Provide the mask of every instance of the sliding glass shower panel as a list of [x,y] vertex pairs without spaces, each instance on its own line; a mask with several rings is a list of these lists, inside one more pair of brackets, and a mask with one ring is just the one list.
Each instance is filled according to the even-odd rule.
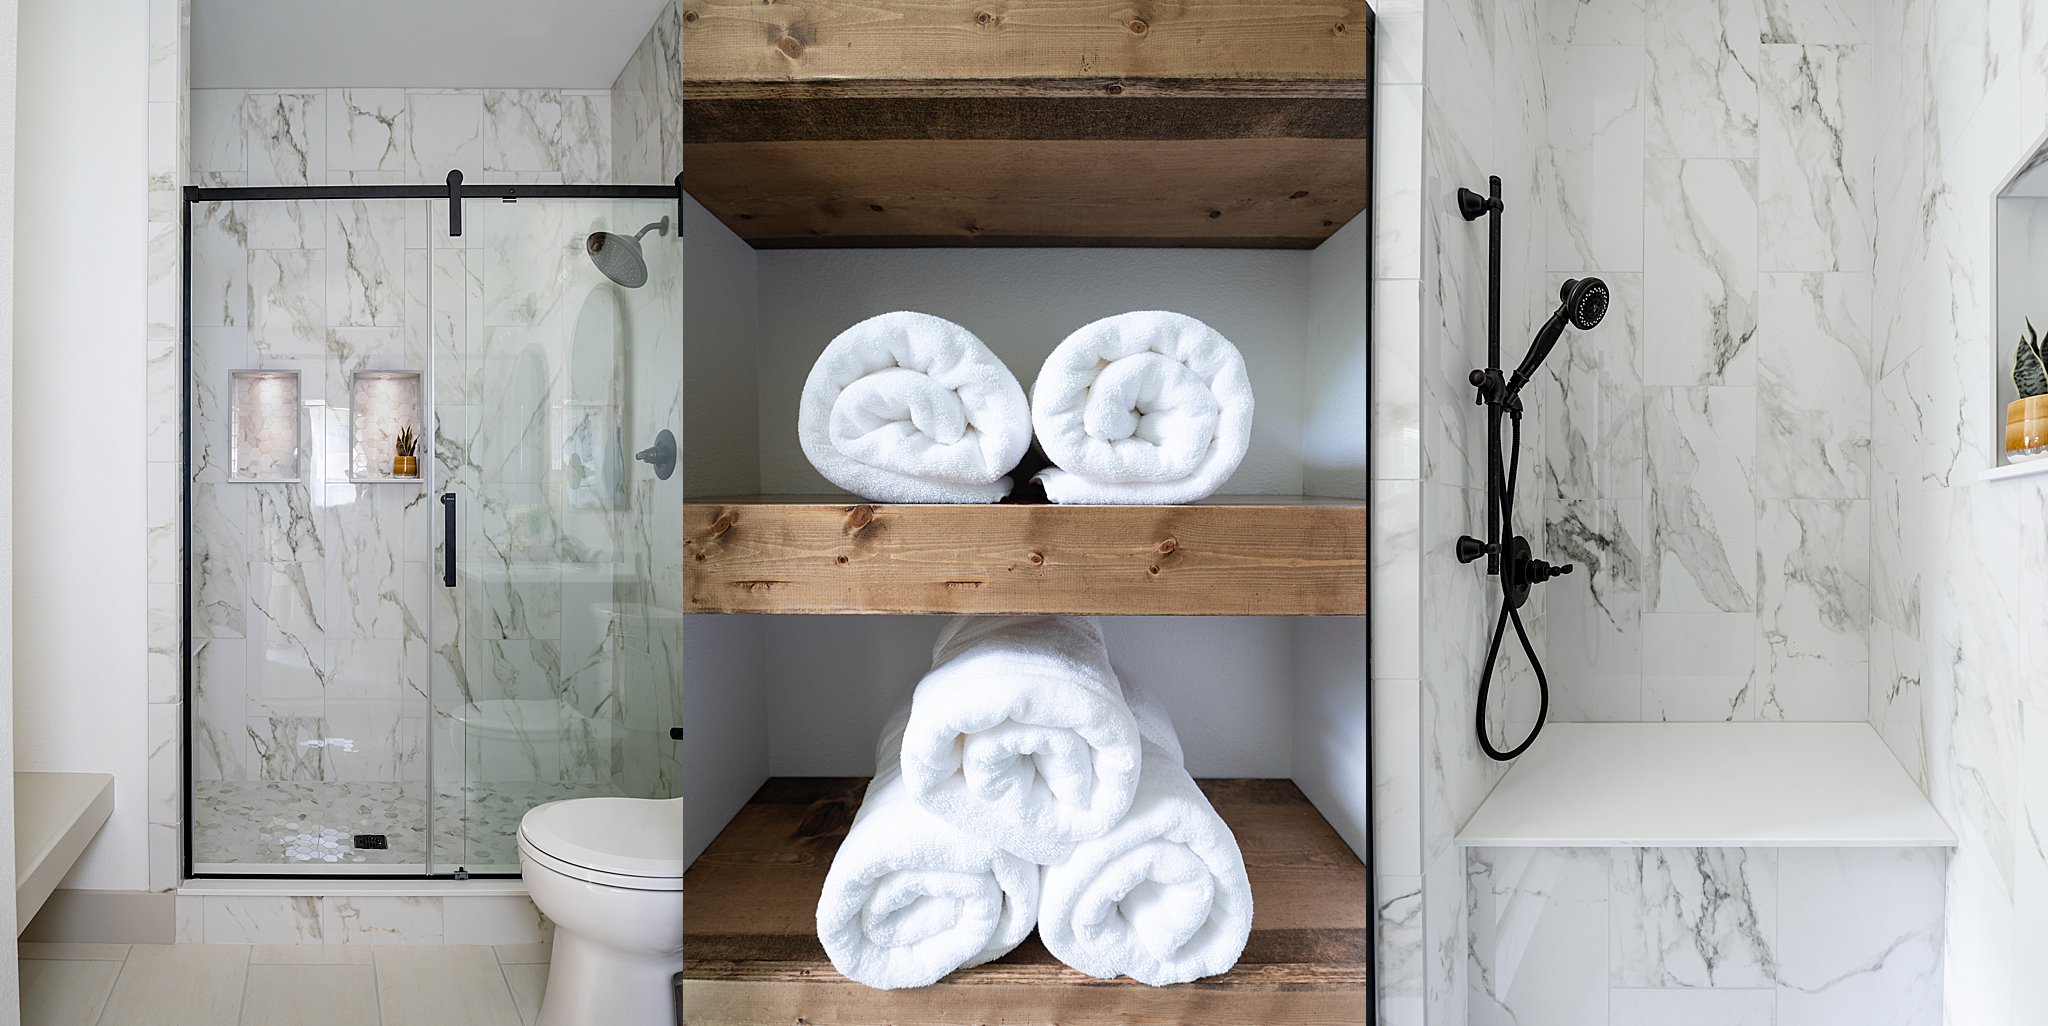
[[435,446],[441,483],[437,516],[456,525],[452,577],[437,584],[433,671],[433,760],[436,797],[432,868],[439,873],[517,873],[516,825],[528,809],[551,800],[594,795],[672,796],[680,793],[679,764],[666,729],[680,720],[681,480],[634,456],[680,425],[682,301],[681,252],[673,200],[526,200],[471,204],[464,237],[441,240],[432,256],[440,310],[434,355]]
[[191,206],[189,510],[191,841],[194,870],[201,873],[421,873],[427,863],[429,631],[434,582],[431,481],[396,460],[398,438],[425,428],[434,288],[429,203],[418,199],[200,202]]

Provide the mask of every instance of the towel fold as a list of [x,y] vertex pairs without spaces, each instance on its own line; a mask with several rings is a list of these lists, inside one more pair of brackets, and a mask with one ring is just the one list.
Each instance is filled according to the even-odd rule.
[[1142,773],[1134,803],[1127,816],[1106,835],[1079,844],[1067,861],[1045,868],[1038,930],[1049,951],[1067,965],[1097,978],[1126,976],[1155,987],[1186,982],[1228,971],[1241,956],[1251,929],[1253,902],[1242,855],[1234,837],[1182,765],[1169,723],[1155,744],[1153,729],[1161,720],[1147,717]]
[[900,750],[907,710],[901,710],[884,729],[877,754],[878,770],[828,872],[817,910],[817,933],[834,967],[844,976],[873,988],[892,989],[928,986],[956,969],[985,963],[1011,951],[1029,935],[1035,923],[1040,890],[1040,868],[1000,849],[985,838],[960,831],[921,808],[907,790],[900,769]]
[[1105,834],[1128,810],[1138,785],[1141,734],[1110,661],[1099,626],[1090,617],[962,616],[949,622],[935,645],[932,669],[915,688],[903,749],[903,772],[911,792],[926,809],[956,826],[1035,863],[1048,864],[1066,857],[1078,842]]
[[1220,489],[1239,465],[1249,445],[1254,400],[1242,356],[1226,338],[1199,320],[1173,312],[1143,311],[1122,314],[1089,323],[1063,340],[1046,360],[1032,389],[1032,420],[1039,441],[1054,466],[1036,475],[1052,502],[1072,504],[1171,504],[1197,501]]
[[829,343],[811,370],[800,401],[798,435],[805,457],[834,485],[876,502],[983,503],[998,501],[1011,491],[1009,477],[1031,443],[1029,404],[1016,378],[974,334],[957,324],[923,313],[895,312],[872,317],[847,329]]

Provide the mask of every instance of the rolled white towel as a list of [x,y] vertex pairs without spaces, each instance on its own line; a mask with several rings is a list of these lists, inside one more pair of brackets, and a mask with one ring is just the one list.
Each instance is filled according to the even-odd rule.
[[885,728],[878,750],[878,771],[828,872],[817,909],[817,934],[834,967],[848,978],[879,990],[928,986],[956,969],[981,964],[1010,952],[1029,935],[1035,923],[1040,891],[1040,869],[980,837],[959,830],[927,812],[911,798],[899,770],[899,751],[907,711],[900,711]]
[[1148,721],[1142,775],[1131,811],[1109,834],[1080,844],[1065,862],[1045,868],[1038,930],[1049,951],[1067,965],[1100,979],[1128,976],[1153,987],[1181,983],[1227,972],[1241,956],[1252,926],[1253,899],[1242,855],[1233,835],[1180,763],[1177,741],[1154,744]]
[[984,503],[999,501],[1012,489],[1009,477],[1030,446],[1031,423],[1028,403],[1015,376],[974,334],[957,324],[923,313],[897,312],[871,317],[847,329],[829,343],[810,371],[800,402],[798,436],[807,459],[834,485],[876,502]]
[[1033,863],[1046,864],[1065,858],[1079,841],[1105,834],[1128,810],[1138,785],[1141,734],[1110,661],[1099,626],[1091,618],[1040,616],[961,616],[949,621],[935,644],[932,668],[915,688],[903,749],[903,772],[912,794],[930,812]]
[[1032,418],[1037,437],[1053,466],[1036,475],[1052,502],[1070,504],[1171,504],[1197,501],[1219,490],[1242,461],[1250,442],[1253,396],[1242,356],[1230,342],[1202,321],[1173,312],[1143,311],[1112,316],[1084,326],[1063,340],[1046,360],[1032,389]]

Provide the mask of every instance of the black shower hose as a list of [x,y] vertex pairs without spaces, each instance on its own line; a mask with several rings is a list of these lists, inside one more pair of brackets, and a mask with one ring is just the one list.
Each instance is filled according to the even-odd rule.
[[[1530,640],[1518,611],[1509,601],[1505,545],[1501,543],[1502,571],[1498,576],[1502,591],[1502,608],[1494,631],[1479,685],[1475,715],[1475,730],[1483,751],[1496,762],[1515,759],[1530,747],[1545,724],[1549,700],[1546,674]],[[1487,730],[1487,713],[1491,683],[1506,628],[1510,620],[1534,670],[1539,688],[1540,702],[1538,716],[1528,735],[1512,749],[1503,752],[1492,744]],[[1489,497],[1488,501],[1498,503],[1503,536],[1513,536],[1512,507],[1517,485],[1521,439],[1521,410],[1511,408],[1512,443],[1506,474],[1501,474],[1497,417],[1490,428],[1497,442],[1489,447],[1494,479],[1506,481],[1501,495]]]

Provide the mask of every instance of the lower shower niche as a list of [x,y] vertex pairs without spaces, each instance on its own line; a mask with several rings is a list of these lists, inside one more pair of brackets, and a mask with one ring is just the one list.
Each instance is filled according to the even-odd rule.
[[301,478],[301,392],[299,371],[291,370],[248,370],[232,372],[232,423],[230,431],[230,481],[255,483],[298,482]]

